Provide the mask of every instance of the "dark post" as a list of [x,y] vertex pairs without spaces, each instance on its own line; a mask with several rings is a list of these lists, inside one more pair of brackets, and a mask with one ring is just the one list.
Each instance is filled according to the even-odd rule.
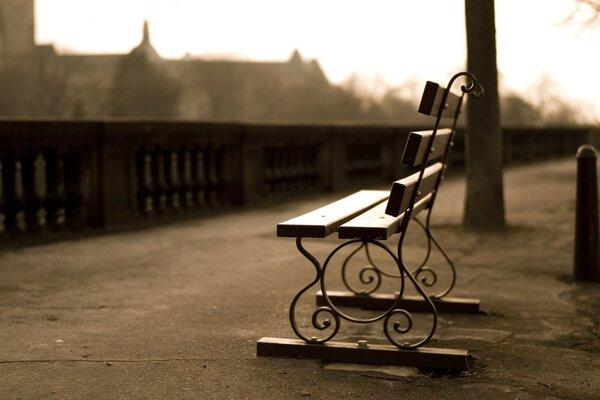
[[575,230],[575,246],[574,279],[580,281],[600,282],[600,246],[599,223],[597,178],[596,162],[597,154],[593,146],[585,144],[579,147],[576,157],[577,161],[576,217]]

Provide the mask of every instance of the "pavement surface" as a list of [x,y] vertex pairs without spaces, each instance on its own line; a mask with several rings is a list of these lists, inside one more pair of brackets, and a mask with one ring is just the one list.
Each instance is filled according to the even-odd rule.
[[[338,364],[315,361],[256,357],[256,341],[262,337],[294,338],[287,315],[291,298],[313,278],[314,270],[296,250],[293,239],[275,237],[276,224],[340,197],[331,195],[147,229],[88,237],[56,243],[2,250],[0,257],[0,399],[518,399],[600,399],[600,285],[572,283],[575,178],[575,158],[506,170],[505,180],[508,229],[502,233],[476,234],[460,228],[465,183],[458,177],[447,180],[441,190],[432,220],[433,230],[458,267],[458,281],[452,296],[480,298],[484,313],[474,315],[442,314],[431,347],[467,349],[477,358],[474,367],[468,372],[454,373],[402,367]],[[341,340],[365,337],[374,342],[382,337],[380,328],[345,323],[339,333]],[[307,241],[307,246],[321,260],[338,240],[332,239]],[[408,241],[407,258],[417,260],[425,253],[417,230]]]

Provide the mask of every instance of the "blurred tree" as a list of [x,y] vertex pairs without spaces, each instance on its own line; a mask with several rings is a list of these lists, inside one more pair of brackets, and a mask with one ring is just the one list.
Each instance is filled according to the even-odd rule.
[[410,81],[401,86],[395,87],[390,87],[382,80],[376,79],[372,82],[368,83],[354,73],[350,77],[343,82],[341,87],[344,92],[354,100],[354,103],[359,105],[359,109],[353,112],[358,118],[376,122],[397,122],[409,125],[417,125],[427,123],[427,118],[415,112],[418,107],[416,103],[420,96],[420,92],[422,88],[422,82]]
[[566,21],[571,21],[575,20],[579,16],[583,16],[584,21],[587,23],[594,23],[600,16],[600,0],[575,0],[576,6],[572,13],[567,17]]
[[[247,117],[244,113],[244,109],[241,96],[239,94],[244,86],[244,79],[235,63],[224,63],[217,69],[213,70],[211,74],[204,79],[203,84],[203,88],[206,92],[209,99],[211,118],[218,120],[232,120]],[[239,95],[231,95],[235,93]]]
[[368,110],[372,108],[376,100],[374,96],[372,88],[370,88],[365,79],[360,77],[356,73],[352,73],[342,84],[341,87],[343,91],[356,100],[359,104],[359,114],[362,112],[370,113]]
[[7,63],[0,69],[0,86],[2,90],[0,94],[0,115],[16,117],[70,117],[73,111],[73,91],[70,85],[68,71],[55,63],[53,57],[47,57],[43,54],[38,54],[26,60],[19,60]]
[[600,0],[576,0],[578,4],[579,3],[585,5],[597,12],[600,12]]
[[427,121],[426,117],[420,117],[420,114],[416,113],[417,105],[411,101],[397,94],[397,90],[389,89],[380,101],[380,107],[383,113],[383,117],[388,120],[400,121],[407,124],[413,124]]
[[69,71],[63,66],[56,63],[56,58],[42,53],[37,55],[32,75],[28,78],[32,81],[31,90],[27,99],[27,104],[33,116],[71,117],[73,112],[74,105],[73,104],[74,97],[73,88],[69,79]]
[[583,107],[578,107],[570,103],[566,100],[561,87],[548,75],[542,75],[537,82],[533,85],[530,91],[534,96],[534,102],[540,117],[541,124],[545,126],[571,126],[583,123],[586,119],[582,114]]
[[124,117],[176,117],[180,90],[176,82],[169,78],[159,66],[143,52],[132,52],[121,59],[115,75],[112,93],[113,116]]
[[505,216],[502,173],[502,134],[500,124],[500,113],[498,89],[498,76],[496,60],[495,21],[494,0],[465,0],[465,6],[467,41],[467,69],[476,76],[485,89],[485,95],[476,101],[468,101],[467,126],[465,140],[466,196],[464,218],[463,222],[466,228],[476,230],[499,230],[505,228]]
[[27,115],[27,111],[25,108],[25,100],[24,95],[29,89],[27,73],[21,68],[15,64],[11,64],[5,65],[0,69],[0,86],[2,89],[0,92],[0,116],[14,116],[19,117]]
[[501,107],[502,111],[501,116],[501,125],[504,127],[513,127],[517,126],[521,127],[526,126],[539,126],[542,122],[542,114],[535,105],[516,94],[512,93],[501,97]]

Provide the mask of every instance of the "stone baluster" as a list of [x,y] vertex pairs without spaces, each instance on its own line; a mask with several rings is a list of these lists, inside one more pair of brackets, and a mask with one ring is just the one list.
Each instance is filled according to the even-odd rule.
[[346,175],[352,174],[357,168],[357,156],[360,156],[355,153],[356,144],[354,143],[347,143],[346,146],[346,158],[347,162],[345,166],[345,169]]
[[46,210],[47,226],[52,229],[58,229],[64,227],[65,219],[65,201],[64,178],[64,161],[62,156],[54,149],[46,152],[46,159],[47,193],[45,201],[46,205]]
[[294,179],[296,183],[296,188],[300,190],[304,189],[306,186],[306,181],[304,178],[304,165],[302,165],[302,153],[305,147],[303,144],[294,147],[293,161],[294,165]]
[[184,147],[180,150],[179,163],[180,189],[180,195],[182,206],[189,210],[193,208],[193,192],[192,188],[193,184],[192,163],[192,156],[191,152]]
[[206,186],[207,182],[206,171],[206,164],[205,151],[201,148],[194,149],[194,157],[192,158],[193,164],[193,188],[192,188],[196,206],[199,209],[204,209],[206,206]]
[[23,181],[24,203],[25,222],[27,227],[32,230],[40,230],[44,228],[46,224],[46,217],[45,200],[47,185],[46,166],[46,162],[42,154],[35,152],[30,152],[23,157]]
[[289,144],[284,150],[284,154],[283,161],[284,161],[287,189],[290,192],[297,190],[296,172],[294,164],[294,151],[295,147],[293,144]]
[[220,149],[215,146],[211,146],[207,154],[207,176],[208,180],[207,182],[208,200],[211,207],[215,207],[219,206],[219,202],[220,180]]
[[302,174],[302,169],[300,161],[300,154],[302,149],[302,145],[296,145],[291,148],[290,160],[289,160],[291,167],[291,172],[293,176],[294,184],[294,190],[301,190],[304,185]]
[[283,144],[279,150],[280,152],[280,165],[279,167],[281,179],[281,187],[283,192],[286,193],[290,191],[293,187],[293,183],[290,179],[291,175],[289,160],[290,146]]
[[138,190],[137,194],[138,204],[138,208],[141,214],[147,216],[151,215],[154,211],[153,202],[153,185],[152,162],[152,156],[145,147],[144,147],[137,152],[137,176]]
[[272,192],[274,187],[274,153],[273,149],[269,147],[265,147],[263,150],[263,180],[264,188],[266,192]]
[[74,149],[65,156],[65,208],[66,224],[71,228],[80,228],[84,226],[87,216],[86,204],[84,204],[84,199],[82,187],[83,163],[83,154],[80,150]]
[[7,231],[11,232],[22,230],[25,228],[24,214],[23,210],[24,208],[23,189],[21,160],[10,152],[5,158],[3,173],[4,177],[3,183],[4,185],[4,194],[5,226]]
[[283,194],[287,194],[291,190],[293,186],[290,180],[289,155],[290,146],[283,143],[279,149],[280,154],[279,159],[280,188]]
[[283,155],[281,146],[277,146],[273,148],[273,189],[274,195],[283,191],[283,183],[285,179],[283,168],[282,166],[283,162]]
[[166,151],[165,170],[167,181],[167,198],[169,207],[174,211],[180,210],[180,192],[179,169],[178,154],[176,150]]
[[311,187],[311,182],[310,178],[311,172],[311,168],[312,166],[307,163],[307,154],[310,150],[310,145],[306,144],[299,149],[298,159],[299,167],[303,186],[307,188]]
[[152,155],[152,173],[154,185],[153,188],[153,207],[156,212],[162,214],[167,211],[167,186],[165,176],[164,153],[157,148]]
[[319,172],[317,162],[317,155],[318,147],[315,145],[310,145],[303,148],[302,163],[304,166],[305,174],[308,187],[314,188],[318,180],[318,176]]
[[4,198],[4,189],[3,168],[3,161],[0,157],[0,233],[3,233],[5,230],[5,211],[4,207],[5,203]]

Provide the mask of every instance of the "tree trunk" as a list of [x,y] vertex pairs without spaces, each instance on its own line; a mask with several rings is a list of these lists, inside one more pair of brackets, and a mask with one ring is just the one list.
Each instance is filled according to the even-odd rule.
[[480,99],[468,102],[467,111],[467,125],[465,141],[466,195],[464,218],[463,222],[466,228],[474,230],[499,230],[505,227],[504,203],[502,173],[502,134],[500,124],[500,115],[496,58],[494,0],[465,0],[468,62],[467,60],[467,70],[475,75],[486,91]]

